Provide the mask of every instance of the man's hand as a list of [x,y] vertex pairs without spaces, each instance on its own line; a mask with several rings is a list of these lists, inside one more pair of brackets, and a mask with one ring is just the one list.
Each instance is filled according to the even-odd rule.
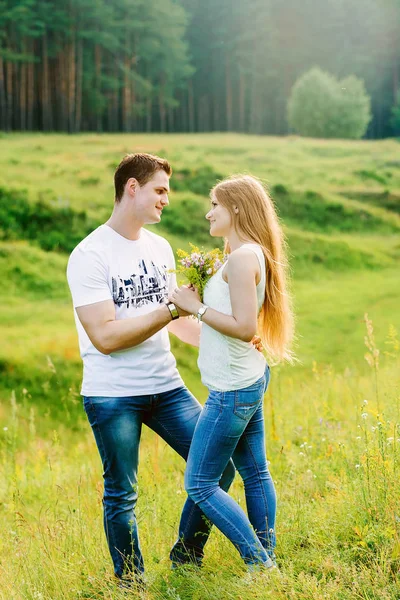
[[254,346],[258,351],[262,353],[264,349],[264,347],[261,338],[257,335],[255,335],[252,339],[251,341]]

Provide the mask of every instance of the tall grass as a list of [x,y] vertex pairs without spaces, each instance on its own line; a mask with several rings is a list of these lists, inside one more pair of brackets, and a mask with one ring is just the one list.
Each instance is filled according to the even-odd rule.
[[[400,565],[400,500],[398,492],[400,449],[399,340],[393,328],[389,332],[383,351],[378,355],[371,321],[366,317],[366,357],[371,369],[362,375],[355,370],[339,372],[314,364],[307,377],[283,379],[279,369],[273,370],[272,383],[265,399],[268,455],[279,498],[277,555],[281,573],[279,577],[248,580],[236,550],[218,531],[214,531],[207,546],[204,569],[200,572],[188,569],[177,574],[169,570],[168,553],[176,534],[179,517],[185,496],[183,488],[183,461],[149,430],[145,432],[140,457],[138,519],[148,575],[148,590],[141,597],[152,599],[276,598],[281,599],[396,598]],[[38,419],[46,420],[46,414],[26,410],[23,398],[13,394],[1,406],[0,457],[3,475],[0,482],[0,587],[2,599],[69,600],[73,598],[124,598],[126,594],[116,588],[103,532],[101,514],[102,481],[100,460],[82,410],[77,417],[77,430],[50,421],[46,436],[37,434]],[[233,497],[244,504],[243,485],[237,476],[232,491]]]

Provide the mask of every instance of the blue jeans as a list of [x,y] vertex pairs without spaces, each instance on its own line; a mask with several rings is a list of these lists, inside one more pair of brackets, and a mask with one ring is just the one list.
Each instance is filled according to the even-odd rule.
[[[274,558],[275,538],[276,497],[274,485],[267,464],[264,435],[263,397],[269,382],[269,367],[265,375],[249,387],[233,391],[223,392],[211,391],[197,424],[190,449],[185,476],[185,487],[189,496],[203,512],[237,548],[244,561],[248,564],[269,563],[269,558]],[[231,457],[244,482],[248,518],[240,506],[219,486],[219,480]]]
[[[116,575],[121,577],[128,572],[140,573],[144,571],[143,559],[140,547],[135,511],[135,507],[138,495],[137,480],[139,445],[143,423],[162,437],[178,454],[187,459],[192,438],[202,407],[186,387],[181,387],[170,391],[153,395],[118,397],[84,397],[84,407],[94,434],[103,465],[104,473],[104,494],[103,503],[105,532]],[[181,525],[178,539],[171,553],[171,559],[181,563],[191,560],[201,564],[204,546],[208,538],[211,525],[200,509],[188,497],[183,512],[185,517]],[[227,462],[220,483],[225,490],[229,489],[235,474],[235,470],[232,462]]]

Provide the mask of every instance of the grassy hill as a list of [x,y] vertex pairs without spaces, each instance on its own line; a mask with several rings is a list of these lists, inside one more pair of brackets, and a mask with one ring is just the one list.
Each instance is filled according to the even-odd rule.
[[[251,172],[267,182],[287,235],[298,324],[298,354],[305,370],[315,361],[342,369],[354,360],[362,366],[363,315],[367,311],[374,320],[379,340],[386,338],[389,323],[398,324],[400,311],[396,305],[397,273],[400,255],[400,217],[396,200],[400,192],[400,167],[393,157],[399,147],[397,141],[367,142],[320,141],[297,138],[269,138],[233,135],[162,136],[124,135],[13,135],[2,135],[0,149],[0,271],[4,283],[3,320],[9,327],[3,346],[3,387],[9,389],[20,378],[18,365],[28,354],[35,359],[40,374],[47,353],[63,364],[62,372],[75,375],[68,387],[78,388],[78,357],[68,291],[64,275],[67,256],[76,243],[108,216],[112,208],[114,168],[125,152],[140,150],[158,153],[169,158],[174,169],[171,185],[170,205],[164,212],[162,222],[152,229],[168,238],[175,249],[188,246],[188,240],[210,247],[219,242],[209,237],[205,215],[208,209],[208,192],[218,179],[233,172]],[[174,342],[179,362],[189,380],[198,385],[194,353],[188,358],[179,344]],[[14,299],[12,306],[5,300],[11,292]],[[17,338],[24,338],[24,345],[14,345]],[[28,371],[33,373],[32,359]],[[38,312],[44,317],[34,319]]]
[[[300,362],[295,367],[274,367],[271,386],[266,398],[267,445],[279,496],[279,559],[283,569],[280,582],[246,584],[232,574],[242,572],[235,550],[218,534],[212,535],[204,574],[169,574],[166,557],[174,536],[183,500],[183,463],[150,432],[145,431],[142,446],[139,515],[146,561],[151,575],[150,599],[276,598],[280,599],[394,598],[400,561],[400,534],[396,517],[400,512],[397,487],[400,421],[398,368],[400,311],[399,295],[400,231],[400,162],[395,159],[400,147],[397,141],[367,142],[325,141],[233,135],[160,136],[128,135],[2,135],[0,141],[0,348],[0,459],[4,473],[0,486],[0,598],[53,600],[79,598],[123,598],[114,588],[100,521],[101,473],[96,449],[84,417],[79,394],[81,366],[65,271],[69,251],[88,231],[107,218],[112,208],[112,172],[124,152],[143,150],[167,156],[174,167],[170,205],[154,230],[168,238],[175,250],[191,241],[213,247],[204,216],[208,209],[208,189],[221,177],[236,172],[251,172],[267,182],[286,231],[293,277],[292,286],[297,322],[297,352]],[[181,372],[190,389],[203,401],[207,397],[196,368],[197,351],[171,339]],[[380,349],[380,358],[371,365],[365,359],[366,312],[374,324],[374,337],[367,343]],[[232,494],[243,501],[242,483],[236,481]],[[12,547],[13,565],[7,560]]]

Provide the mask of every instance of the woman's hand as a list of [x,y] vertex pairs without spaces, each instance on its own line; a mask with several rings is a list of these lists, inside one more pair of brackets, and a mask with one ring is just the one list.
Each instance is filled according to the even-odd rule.
[[197,314],[198,310],[202,305],[199,294],[197,290],[191,286],[183,286],[180,288],[175,288],[174,292],[169,296],[169,300],[175,304],[179,308],[191,314]]
[[257,335],[255,335],[251,341],[253,345],[258,351],[262,353],[264,349],[264,347],[261,338]]

